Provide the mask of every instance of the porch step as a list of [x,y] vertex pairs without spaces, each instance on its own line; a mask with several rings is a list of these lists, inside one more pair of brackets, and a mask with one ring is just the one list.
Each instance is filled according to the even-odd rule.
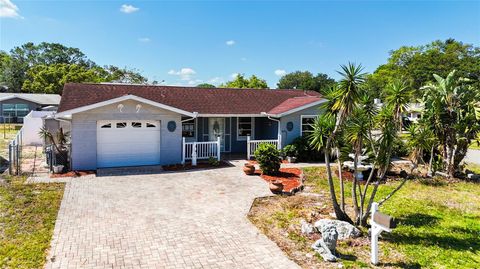
[[160,173],[164,171],[162,167],[163,166],[157,165],[153,166],[142,166],[126,167],[104,168],[97,169],[96,173],[97,177],[108,176],[114,176],[133,175],[137,175],[156,174]]

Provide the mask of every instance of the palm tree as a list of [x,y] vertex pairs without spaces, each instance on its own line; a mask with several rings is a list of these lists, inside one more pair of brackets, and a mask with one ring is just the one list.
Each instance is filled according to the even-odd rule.
[[[335,127],[325,143],[325,158],[328,182],[329,182],[329,188],[335,213],[338,219],[354,223],[340,206],[336,198],[335,190],[330,163],[330,152],[342,125],[347,117],[352,113],[356,106],[362,91],[361,87],[365,80],[366,73],[363,73],[363,66],[350,63],[346,65],[341,65],[342,71],[337,71],[342,77],[336,88],[335,88],[329,92],[330,97],[332,97],[328,106],[331,110],[330,112],[336,115]],[[339,152],[338,145],[335,149],[337,154],[337,158],[341,158]],[[339,176],[341,178],[341,165],[338,170]]]
[[353,146],[354,154],[354,181],[352,185],[352,198],[355,216],[354,217],[356,224],[359,224],[360,217],[362,214],[360,207],[359,209],[357,194],[357,186],[361,194],[361,188],[359,184],[357,176],[358,174],[358,166],[359,158],[362,154],[363,149],[364,145],[364,141],[368,141],[370,136],[371,131],[370,128],[371,124],[370,123],[371,119],[366,114],[365,110],[361,108],[357,108],[347,120],[344,128],[344,132],[345,142],[346,142]]
[[400,132],[402,129],[402,116],[403,112],[405,112],[413,94],[413,89],[407,85],[404,80],[396,79],[386,85],[385,92],[385,100],[386,104],[392,106],[394,110],[395,115],[395,119],[399,125],[398,127]]

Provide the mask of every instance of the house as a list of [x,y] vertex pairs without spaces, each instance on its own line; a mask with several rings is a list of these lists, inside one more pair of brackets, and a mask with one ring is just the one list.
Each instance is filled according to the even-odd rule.
[[425,107],[423,103],[409,103],[405,112],[404,115],[405,116],[412,122],[413,122],[417,123],[421,117]]
[[1,107],[0,122],[3,123],[23,123],[23,118],[32,111],[47,110],[51,111],[56,109],[60,102],[61,96],[56,94],[41,94],[19,93],[0,93],[0,109]]
[[106,167],[173,164],[180,163],[188,150],[185,143],[198,143],[198,150],[206,153],[217,150],[204,141],[218,141],[220,153],[247,153],[247,140],[276,140],[280,147],[292,142],[296,137],[304,135],[312,130],[310,124],[319,113],[319,108],[325,100],[315,91],[291,90],[205,88],[116,84],[90,84],[70,83],[65,85],[56,118],[71,123],[71,167],[76,170],[88,170]]

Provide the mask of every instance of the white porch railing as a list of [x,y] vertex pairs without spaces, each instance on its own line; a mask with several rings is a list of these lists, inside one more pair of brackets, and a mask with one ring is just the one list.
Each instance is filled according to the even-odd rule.
[[251,140],[249,135],[248,137],[247,135],[247,158],[249,161],[251,157],[255,155],[254,154],[260,144],[265,143],[276,145],[277,149],[281,149],[281,134],[280,136],[279,134],[277,139],[263,140]]
[[191,160],[193,166],[197,166],[197,160],[206,159],[213,157],[220,161],[220,137],[218,137],[217,141],[199,142],[186,142],[185,138],[183,138],[182,149],[182,164],[184,164],[186,160]]

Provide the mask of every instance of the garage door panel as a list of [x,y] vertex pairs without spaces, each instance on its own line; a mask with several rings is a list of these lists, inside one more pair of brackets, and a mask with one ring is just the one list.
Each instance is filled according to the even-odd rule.
[[[129,166],[152,165],[156,165],[160,163],[160,121],[141,121],[137,120],[131,121],[123,120],[121,121],[101,121],[97,122],[97,167],[110,167]],[[125,128],[117,128],[117,126],[123,127]]]

